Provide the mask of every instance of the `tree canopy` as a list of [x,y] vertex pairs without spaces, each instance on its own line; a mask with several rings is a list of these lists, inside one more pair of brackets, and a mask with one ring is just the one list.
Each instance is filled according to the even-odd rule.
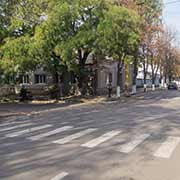
[[111,58],[120,62],[123,62],[131,57],[132,62],[138,65],[139,63],[134,61],[139,55],[143,60],[145,65],[149,64],[147,60],[154,50],[154,44],[162,31],[161,15],[162,11],[162,2],[158,0],[89,0],[85,1],[79,0],[13,0],[11,1],[5,0],[0,2],[0,67],[2,73],[17,73],[35,69],[37,64],[41,65],[49,71],[58,73],[64,70],[73,71],[77,76],[81,86],[86,69],[85,67],[89,54],[100,54]]

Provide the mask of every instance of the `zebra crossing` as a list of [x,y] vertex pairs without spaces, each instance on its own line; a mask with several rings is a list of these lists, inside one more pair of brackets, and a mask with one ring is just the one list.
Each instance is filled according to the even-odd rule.
[[27,139],[34,140],[39,140],[45,137],[47,137],[60,133],[73,128],[73,126],[63,126],[65,127],[61,127],[56,129],[49,132],[44,133],[37,135],[33,136]]
[[[58,126],[51,124],[38,124],[31,122],[24,122],[20,123],[5,123],[0,125],[0,134],[7,138],[11,139],[17,137],[23,138],[28,140],[28,143],[36,141],[42,140],[50,141],[50,145],[56,144],[57,146],[54,148],[60,148],[68,143],[71,144],[75,141],[78,140],[76,144],[78,147],[85,148],[89,149],[93,151],[94,148],[105,148],[111,146],[110,144],[114,141],[116,142],[120,141],[124,133],[129,133],[122,129],[104,130],[100,128],[90,127],[77,127],[73,125],[67,125],[61,122]],[[152,133],[139,133],[131,136],[131,138],[123,137],[123,143],[117,144],[113,147],[115,151],[125,155],[132,154],[136,152],[135,150],[141,149],[144,142],[148,143],[153,135]],[[164,159],[170,159],[173,155],[177,148],[180,144],[180,137],[170,136],[162,136],[161,141],[157,143],[155,148],[151,155],[155,158]],[[71,176],[71,172],[63,171],[49,178],[49,180],[64,180]],[[103,142],[105,146],[101,145]]]
[[27,124],[22,124],[10,127],[8,127],[0,129],[0,133],[1,132],[12,130],[17,128],[21,128],[32,125],[34,124],[30,123],[25,123]]
[[53,143],[62,144],[64,144],[76,139],[77,139],[94,131],[98,130],[94,128],[89,128],[91,129],[87,129],[74,134],[66,137],[65,138],[54,141]]
[[[106,131],[103,133],[99,134],[99,128],[86,128],[82,127],[78,128],[78,132],[72,133],[72,129],[77,131],[77,127],[66,125],[63,126],[61,122],[61,127],[56,127],[52,124],[48,124],[38,125],[34,123],[26,123],[18,124],[12,123],[12,125],[5,123],[6,124],[1,124],[0,129],[0,133],[6,138],[23,137],[31,142],[41,140],[47,140],[47,137],[51,137],[52,140],[49,139],[50,143],[60,145],[64,145],[68,143],[71,143],[79,138],[81,141],[85,140],[82,138],[86,137],[88,138],[87,142],[83,142],[78,147],[86,148],[90,148],[92,149],[99,146],[103,143],[108,142],[114,139],[121,139],[122,130],[117,129]],[[180,143],[180,137],[167,136],[167,138],[163,140],[160,144],[159,142],[158,147],[152,155],[157,158],[170,158],[173,154],[177,147]],[[148,141],[152,134],[148,133],[142,134],[137,134],[131,137],[131,139],[126,141],[115,148],[115,150],[121,153],[127,154],[131,153],[138,147],[140,147],[143,142]],[[59,135],[64,132],[63,137],[59,138]],[[95,138],[93,135],[94,132],[98,132]],[[94,137],[90,139],[89,138],[90,133]]]
[[102,135],[102,136],[99,137],[89,141],[89,142],[86,143],[81,145],[82,147],[86,147],[91,148],[95,147],[100,144],[112,138],[120,133],[122,131],[111,131],[107,133]]
[[52,127],[52,125],[48,124],[47,125],[39,126],[31,128],[30,128],[16,132],[12,133],[6,135],[6,137],[16,137],[22,135],[26,133],[30,133],[35,131],[40,130],[47,128]]
[[66,172],[62,172],[58,174],[54,177],[49,180],[61,180],[69,175],[70,174]]
[[131,152],[139,145],[146,139],[151,135],[149,134],[141,134],[143,135],[135,136],[134,139],[120,147],[119,151],[125,153],[130,153]]
[[166,141],[162,143],[158,150],[154,153],[154,156],[164,158],[170,158],[170,157],[175,149],[179,143],[180,142],[180,138],[178,137],[168,137]]

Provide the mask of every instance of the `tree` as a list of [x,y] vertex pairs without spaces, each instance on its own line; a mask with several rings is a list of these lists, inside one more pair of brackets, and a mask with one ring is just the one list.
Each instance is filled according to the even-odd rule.
[[135,49],[133,56],[133,89],[132,93],[136,93],[136,79],[139,65],[143,65],[144,77],[144,82],[146,88],[146,78],[148,69],[150,64],[153,64],[150,62],[152,53],[148,51],[151,50],[152,43],[154,42],[154,38],[156,37],[159,32],[159,25],[161,25],[161,18],[162,5],[160,1],[158,0],[114,0],[114,1],[117,5],[126,7],[130,10],[136,11],[137,15],[138,13],[141,18],[140,34],[140,42],[139,46]]
[[98,39],[98,43],[101,50],[102,54],[111,58],[113,58],[113,60],[117,60],[118,64],[117,65],[117,96],[120,97],[120,88],[122,76],[122,69],[126,60],[127,60],[132,56],[134,51],[137,47],[139,40],[139,20],[138,16],[135,12],[131,11],[124,7],[116,6],[111,6],[110,10],[106,14],[104,19],[102,19],[98,27],[98,31],[99,35]]
[[158,72],[160,67],[161,61],[160,55],[161,51],[160,47],[161,48],[160,46],[159,48],[160,43],[159,45],[158,38],[151,47],[151,50],[149,51],[150,53],[150,59],[149,57],[150,61],[151,73],[152,86],[152,90],[155,90],[155,83],[157,75]]
[[8,39],[7,38],[5,44],[1,49],[2,53],[1,62],[1,67],[2,67],[4,71],[4,75],[10,75],[22,74],[30,71],[31,70],[35,69],[36,67],[37,62],[34,59],[32,51],[33,47],[32,39],[27,36],[23,36],[18,38],[12,40],[11,38],[8,42]]
[[33,70],[36,64],[36,60],[33,55],[34,46],[32,37],[34,34],[35,27],[43,21],[43,14],[46,9],[46,1],[30,0],[13,0],[11,1],[5,0],[0,2],[0,60],[1,72],[4,76],[4,74],[13,74],[26,71]]
[[[85,67],[88,56],[93,52],[96,47],[95,43],[97,38],[97,32],[96,34],[97,27],[106,10],[108,6],[105,0],[90,0],[82,2],[81,0],[65,1],[57,1],[53,0],[49,5],[49,10],[47,15],[47,19],[38,29],[34,38],[41,43],[42,54],[49,58],[53,53],[58,57],[60,62],[68,67],[68,70],[71,70],[77,75],[80,91],[82,91],[85,80],[86,71]],[[47,53],[47,49],[49,50]]]
[[141,46],[142,54],[143,58],[142,61],[143,59],[142,65],[143,63],[144,79],[144,89],[146,92],[146,81],[149,65],[149,64],[153,64],[149,61],[153,60],[150,58],[153,58],[153,44],[157,35],[161,30],[161,21],[162,7],[162,3],[158,0],[154,0],[152,1],[145,1],[141,2],[141,5],[140,12],[144,20],[143,25],[142,23]]
[[9,27],[11,22],[11,18],[12,18],[15,6],[17,2],[16,0],[8,2],[10,1],[6,0],[3,0],[5,1],[0,1],[0,80],[2,83],[2,77],[4,77],[4,71],[2,59],[2,51],[1,49],[4,44],[5,44],[5,40],[6,38],[11,36],[11,33],[9,31]]
[[[139,63],[140,59],[140,56],[139,45],[137,45],[132,54],[132,58],[131,60],[133,65],[133,69],[132,86],[133,84],[132,89],[132,93],[135,94],[136,92],[136,80],[138,72]],[[131,11],[134,11],[141,16],[141,14],[139,12],[139,4],[138,6],[139,2],[138,1],[130,0],[114,0],[114,4],[120,6],[126,7],[127,8]],[[125,69],[125,70],[128,74],[128,67],[126,64]]]
[[180,71],[179,69],[180,65],[180,50],[176,47],[172,47],[170,55],[170,64],[169,62],[168,66],[169,64],[167,74],[169,81],[169,82],[173,82],[171,81],[176,79],[174,78],[179,78],[180,74],[179,75]]
[[171,30],[167,28],[164,28],[164,30],[159,38],[159,53],[160,65],[160,69],[162,85],[166,87],[166,85],[169,81],[170,83],[174,77],[178,77],[179,71],[178,72],[179,64],[179,58],[180,60],[179,53],[179,49],[176,45],[176,32]]

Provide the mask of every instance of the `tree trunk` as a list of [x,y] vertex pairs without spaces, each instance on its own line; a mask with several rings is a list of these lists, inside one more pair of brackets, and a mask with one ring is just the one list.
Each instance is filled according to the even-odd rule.
[[58,84],[59,80],[59,76],[57,72],[54,72],[53,75],[53,82],[54,84]]
[[172,81],[172,75],[169,75],[169,83],[173,82]]
[[124,60],[119,60],[117,66],[117,89],[116,94],[117,92],[117,97],[120,97],[121,89],[123,86],[122,73],[124,72],[122,72],[124,64]]
[[154,92],[155,88],[155,80],[156,78],[154,73],[154,69],[153,65],[151,65],[152,73],[152,80],[151,78],[152,84],[152,89]]
[[121,79],[120,75],[121,71],[121,65],[120,61],[118,61],[117,68],[117,89],[116,94],[117,92],[117,97],[120,97],[120,91],[121,91],[120,87],[121,81],[120,83]]
[[85,85],[82,83],[85,83],[85,79],[86,79],[84,76],[83,72],[85,69],[85,67],[86,61],[90,53],[88,50],[80,49],[78,50],[79,66],[79,74],[80,72],[78,79],[78,86],[80,95],[84,95],[85,91],[84,87],[85,88],[83,85]]
[[135,57],[133,67],[134,65],[133,70],[133,80],[132,85],[133,83],[132,90],[132,94],[136,94],[137,90],[136,87],[136,83],[138,71],[138,61],[137,57]]
[[147,73],[145,65],[146,66],[144,63],[144,83],[143,81],[144,85],[144,92],[148,91],[147,90],[147,83],[146,85],[147,81],[146,83]]
[[82,74],[80,73],[78,77],[78,83],[79,95],[84,95],[83,85],[84,81],[84,78]]
[[93,85],[94,95],[97,95],[97,91],[98,83],[97,85],[98,81],[98,74],[97,70],[95,70],[94,77]]
[[155,80],[156,78],[153,74],[152,81],[152,89],[154,92],[155,88]]
[[54,72],[53,75],[53,85],[54,83],[53,91],[51,93],[52,98],[54,98],[58,100],[59,98],[59,85],[58,84],[59,80],[59,76],[58,72]]

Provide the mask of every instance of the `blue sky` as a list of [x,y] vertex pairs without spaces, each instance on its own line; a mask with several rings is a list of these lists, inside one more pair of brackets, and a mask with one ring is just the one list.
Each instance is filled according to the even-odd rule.
[[[179,1],[179,2],[175,2],[179,0],[163,0],[164,4],[163,13],[163,19],[165,24],[169,27],[171,28],[169,29],[176,30],[178,33],[178,40],[180,41],[180,0]],[[168,2],[174,2],[176,3],[171,3],[171,4]],[[165,4],[168,3],[170,4]]]

